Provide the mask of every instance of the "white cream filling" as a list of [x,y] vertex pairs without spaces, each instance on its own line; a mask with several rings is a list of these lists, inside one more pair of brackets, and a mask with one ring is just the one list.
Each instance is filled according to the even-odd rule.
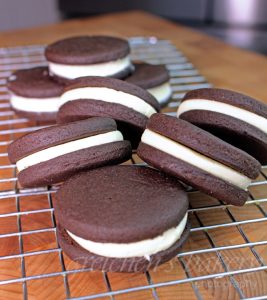
[[238,107],[224,103],[216,101],[203,99],[190,99],[182,102],[178,109],[177,114],[178,118],[182,113],[193,110],[203,110],[216,112],[231,116],[235,118],[243,121],[251,125],[256,127],[262,131],[267,134],[267,119],[254,113]]
[[130,243],[100,243],[84,239],[75,235],[67,230],[67,232],[71,237],[75,241],[83,248],[92,253],[106,257],[122,258],[133,257],[144,257],[149,260],[149,256],[155,254],[159,252],[167,249],[173,245],[177,240],[179,240],[185,228],[187,221],[188,214],[186,213],[182,220],[177,227],[172,228],[167,230],[163,234],[152,239],[148,239],[136,242]]
[[36,152],[25,157],[17,161],[16,165],[19,172],[29,167],[34,165],[69,153],[83,149],[104,144],[123,140],[123,137],[120,131],[113,131],[76,140],[68,142],[58,145]]
[[149,104],[140,98],[136,96],[120,91],[115,90],[110,88],[100,87],[83,87],[81,88],[73,89],[65,92],[61,97],[62,105],[69,101],[81,99],[91,99],[104,101],[106,102],[120,104],[130,108],[144,115],[149,118],[153,114],[157,111]]
[[10,102],[12,107],[16,109],[21,111],[32,112],[37,112],[35,113],[41,112],[48,113],[57,112],[60,106],[61,101],[60,97],[40,98],[30,98],[24,97],[14,94],[12,94],[10,98]]
[[160,104],[162,104],[164,103],[171,97],[172,93],[171,87],[169,82],[166,82],[158,86],[148,89],[146,90],[150,93],[155,97]]
[[146,129],[143,134],[141,139],[143,143],[155,148],[168,154],[174,157],[182,160],[221,179],[234,185],[241,189],[246,190],[248,186],[251,182],[251,179],[244,175],[239,173],[238,172],[223,164],[201,154],[179,143],[161,135],[150,130]]
[[87,65],[68,65],[49,62],[48,63],[50,73],[64,78],[70,79],[74,79],[79,77],[92,76],[111,76],[122,71],[127,68],[131,66],[130,56],[125,56],[127,57],[113,61],[102,63],[93,64]]

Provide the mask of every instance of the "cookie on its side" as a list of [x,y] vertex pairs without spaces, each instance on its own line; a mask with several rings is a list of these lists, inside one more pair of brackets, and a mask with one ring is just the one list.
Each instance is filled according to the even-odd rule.
[[64,85],[57,82],[50,77],[47,67],[36,67],[36,68],[21,70],[14,72],[10,77],[7,84],[8,88],[11,93],[10,100],[11,106],[17,115],[31,119],[31,120],[49,122],[55,122],[56,118],[56,114],[60,105],[60,97],[64,89]]
[[165,106],[171,98],[172,92],[169,80],[170,80],[169,73],[164,65],[154,65],[146,63],[134,63],[134,70],[133,74],[126,78],[125,81],[139,86],[144,89],[145,89],[155,97],[159,103],[161,107]]
[[177,177],[182,181],[198,189],[203,192],[227,203],[235,205],[243,205],[246,201],[248,197],[247,186],[259,175],[261,164],[251,156],[239,149],[234,147],[209,133],[185,121],[162,114],[154,114],[147,123],[147,128],[142,136],[141,142],[137,150],[137,154],[146,162],[159,169],[169,174]]
[[145,128],[148,117],[160,110],[159,105],[155,98],[145,90],[139,87],[121,80],[112,78],[94,77],[84,77],[72,81],[70,85],[66,86],[65,91],[61,97],[63,105],[60,109],[58,115],[58,122],[62,123],[74,121],[96,116],[101,117],[109,117],[115,120],[118,124],[118,128],[123,134],[124,138],[131,141],[133,148],[136,148],[140,141],[141,135]]
[[107,36],[77,36],[60,40],[47,46],[45,50],[45,55],[48,62],[49,69],[51,74],[60,79],[74,79],[79,77],[92,76],[99,76],[119,78],[124,78],[132,71],[133,67],[131,63],[129,55],[130,51],[128,41],[120,38]]
[[44,128],[28,134],[19,138],[9,145],[8,153],[11,163],[16,163],[18,171],[18,180],[23,187],[35,187],[55,184],[64,181],[77,172],[102,166],[116,164],[126,161],[131,157],[131,147],[129,142],[123,140],[123,136],[117,129],[115,121],[108,118],[93,118],[63,125],[57,125]]
[[267,105],[256,100],[250,97],[233,91],[213,88],[214,89],[200,89],[188,92],[184,97],[177,113],[178,117],[194,124],[206,130],[229,143],[245,151],[260,161],[263,165],[267,164]]
[[146,167],[130,165],[126,166],[116,166],[106,167],[78,174],[64,183],[56,194],[54,204],[57,223],[57,232],[59,243],[63,250],[71,259],[91,268],[105,271],[122,272],[142,272],[163,263],[176,255],[189,234],[189,228],[187,212],[188,206],[187,196],[177,179],[153,169]]

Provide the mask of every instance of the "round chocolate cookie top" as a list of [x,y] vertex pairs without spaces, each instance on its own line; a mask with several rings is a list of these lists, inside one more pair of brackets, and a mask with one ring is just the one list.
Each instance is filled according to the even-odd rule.
[[13,163],[15,163],[22,158],[31,154],[38,151],[57,145],[82,138],[104,133],[111,131],[115,131],[117,128],[115,121],[109,118],[92,118],[70,123],[66,124],[56,125],[37,130],[33,132],[27,134],[19,138],[9,145],[8,150],[9,159]]
[[185,215],[188,208],[188,201],[187,196],[182,187],[176,179],[156,170],[146,167],[127,165],[129,166],[115,166],[102,168],[79,174],[69,179],[58,191],[54,202],[57,221],[63,228],[78,236],[92,241],[99,242],[129,243],[153,238],[160,235],[167,230],[171,228],[177,227]]
[[160,134],[194,150],[239,172],[253,179],[257,177],[260,169],[260,165],[258,161],[251,156],[240,149],[236,148],[211,134],[201,129],[186,121],[162,114],[154,114],[149,120],[147,124],[147,129]]
[[130,50],[127,40],[115,37],[105,36],[77,36],[60,40],[47,46],[45,53],[46,58],[48,61],[60,64],[77,65],[102,63],[117,60],[123,58],[129,54]]
[[[206,88],[202,89],[198,89],[187,92],[182,101],[193,99],[200,99],[211,100],[221,102],[241,108],[256,114],[263,117],[267,118],[267,105],[263,103],[258,101],[251,97],[234,91],[222,89],[214,88]],[[208,106],[206,110],[209,110]]]
[[146,63],[134,63],[135,70],[134,70],[133,74],[125,79],[125,81],[139,86],[145,89],[147,89],[155,87],[164,83],[168,82],[170,77],[168,71],[164,65],[154,65]]
[[[86,87],[98,87],[107,88],[126,93],[133,95],[143,100],[149,104],[157,111],[161,110],[159,104],[157,101],[150,93],[136,85],[118,79],[112,78],[93,76],[87,76],[89,77],[84,77],[72,80],[64,89],[65,92],[71,90]],[[101,100],[100,98],[95,100]],[[75,100],[77,99],[72,99]]]
[[15,72],[9,77],[7,85],[9,90],[13,93],[20,96],[24,97],[33,98],[42,98],[59,97],[63,91],[64,85],[59,83],[49,76],[48,67],[37,67],[35,68],[27,69],[23,70],[19,70]]

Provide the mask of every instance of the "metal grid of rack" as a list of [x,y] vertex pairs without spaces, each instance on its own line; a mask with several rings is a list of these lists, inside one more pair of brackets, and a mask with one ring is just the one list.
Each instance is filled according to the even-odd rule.
[[[5,80],[14,70],[42,65],[46,65],[43,55],[44,46],[32,46],[0,49],[0,299],[7,299],[139,299],[218,299],[267,299],[267,167],[263,167],[261,175],[249,188],[250,198],[244,207],[238,208],[224,204],[212,198],[195,191],[189,192],[190,202],[191,236],[180,254],[168,263],[144,274],[122,274],[98,272],[87,269],[71,261],[62,251],[57,242],[56,235],[56,221],[53,214],[53,199],[56,188],[21,189],[17,181],[15,166],[10,164],[7,155],[7,146],[14,139],[43,125],[16,116],[10,108]],[[166,64],[171,76],[173,95],[172,100],[164,111],[170,114],[174,114],[184,93],[192,89],[211,86],[198,72],[185,56],[168,41],[154,38],[135,37],[130,39],[133,60],[141,60],[156,64],[161,63]],[[140,162],[137,156],[133,154],[132,164]]]

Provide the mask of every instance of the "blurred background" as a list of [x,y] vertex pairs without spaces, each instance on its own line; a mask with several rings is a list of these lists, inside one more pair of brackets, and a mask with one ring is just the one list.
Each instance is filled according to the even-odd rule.
[[64,19],[88,17],[111,12],[132,10],[137,9],[147,11],[179,23],[185,24],[208,34],[219,38],[231,44],[267,55],[267,0],[136,0],[132,1],[120,0],[100,0],[96,1],[82,0],[0,0],[0,31],[5,31],[44,25],[57,22]]

